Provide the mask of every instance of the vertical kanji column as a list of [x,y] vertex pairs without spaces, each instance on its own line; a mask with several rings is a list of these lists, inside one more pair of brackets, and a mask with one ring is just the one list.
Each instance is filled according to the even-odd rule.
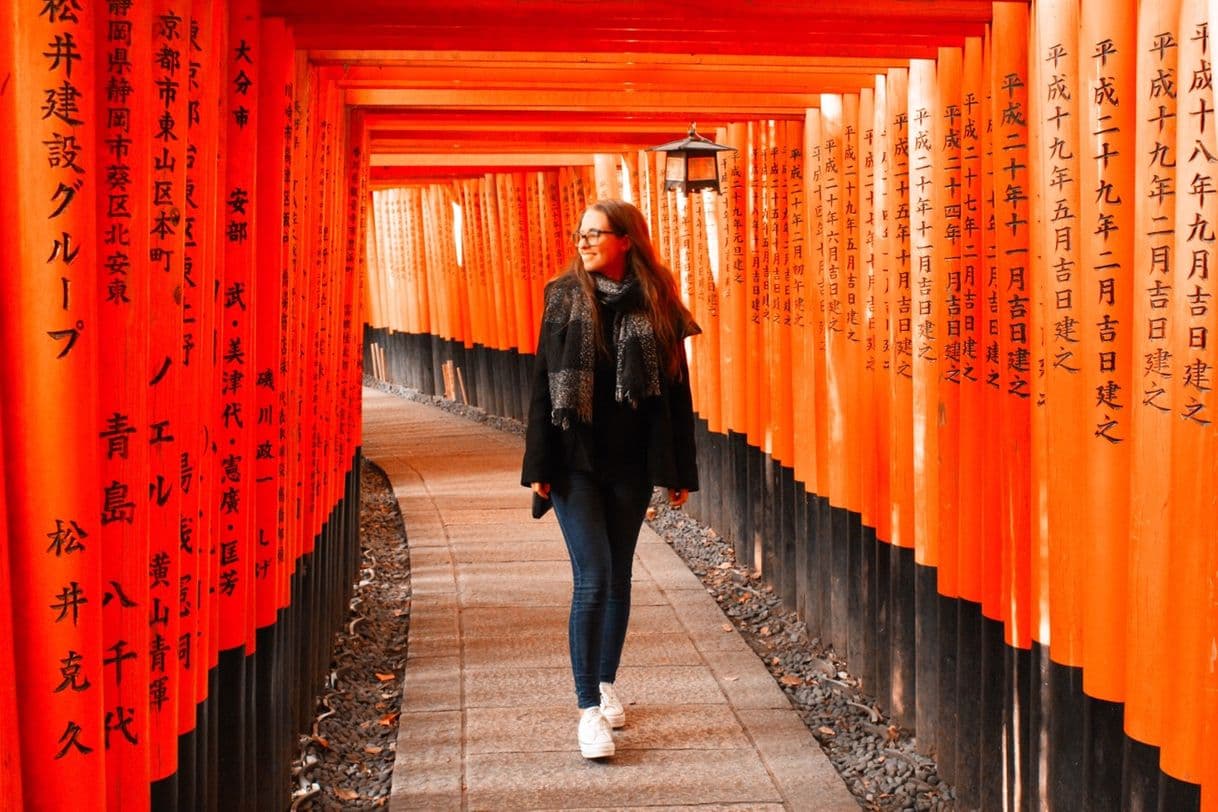
[[1038,79],[1031,91],[1038,101],[1040,187],[1044,198],[1041,207],[1046,226],[1039,236],[1045,286],[1045,407],[1050,413],[1046,441],[1055,461],[1048,471],[1048,504],[1051,613],[1048,628],[1053,661],[1077,667],[1082,661],[1081,617],[1082,593],[1078,581],[1082,573],[1077,540],[1083,535],[1085,513],[1077,505],[1078,480],[1086,474],[1086,438],[1078,429],[1078,417],[1091,407],[1083,369],[1079,250],[1082,241],[1080,168],[1078,62],[1078,0],[1048,0],[1037,5],[1037,50],[1032,54]]
[[[0,277],[0,428],[6,491],[8,554],[14,669],[24,802],[32,808],[58,808],[65,803],[65,788],[89,798],[105,797],[105,739],[102,564],[105,553],[99,538],[103,507],[99,465],[97,366],[99,360],[96,201],[105,171],[97,136],[96,16],[73,4],[27,4],[11,11],[0,36],[0,64],[7,79],[0,106],[6,136],[0,142],[0,218],[5,272]],[[115,521],[133,521],[138,483],[112,505]]]
[[150,739],[150,607],[150,529],[154,513],[158,532],[163,532],[166,518],[155,493],[146,498],[146,484],[154,481],[150,461],[156,456],[162,478],[165,472],[160,451],[154,445],[149,409],[154,387],[160,386],[150,356],[153,264],[149,261],[152,231],[153,142],[156,102],[153,9],[148,6],[110,6],[99,20],[97,70],[106,90],[96,100],[100,124],[101,154],[107,167],[98,198],[99,304],[99,341],[113,353],[109,384],[99,388],[100,407],[97,443],[104,498],[125,493],[134,505],[129,511],[103,511],[97,542],[104,555],[103,579],[111,599],[103,605],[104,692],[107,723],[107,803],[115,808],[148,808],[149,754],[156,746]]
[[181,346],[184,385],[193,395],[185,400],[180,419],[183,448],[180,461],[181,514],[177,537],[180,560],[177,602],[180,629],[175,653],[184,681],[188,679],[193,686],[180,685],[179,732],[195,731],[198,707],[209,698],[209,674],[219,660],[219,603],[215,585],[215,561],[211,553],[217,516],[215,506],[218,490],[216,456],[210,441],[222,418],[217,404],[220,394],[220,367],[217,336],[221,304],[214,295],[223,257],[221,145],[225,130],[221,100],[225,72],[224,55],[227,39],[226,5],[216,0],[194,0],[191,6],[188,67],[187,168],[184,219],[184,259],[182,297],[183,328]]
[[179,539],[181,516],[181,455],[187,439],[177,429],[184,394],[182,289],[184,283],[187,150],[188,132],[190,19],[189,4],[179,0],[159,0],[153,4],[152,61],[153,101],[141,114],[151,116],[151,200],[148,253],[150,291],[148,423],[150,455],[150,536],[147,549],[148,692],[152,780],[164,779],[177,770],[177,728],[180,672],[176,655],[179,632]]
[[1082,427],[1088,438],[1087,490],[1081,493],[1089,525],[1081,538],[1086,589],[1082,614],[1084,689],[1088,695],[1112,702],[1125,699],[1125,625],[1116,619],[1126,617],[1129,514],[1129,488],[1130,414],[1133,359],[1131,354],[1134,228],[1134,182],[1136,117],[1136,5],[1130,2],[1104,3],[1087,2],[1082,5],[1079,47],[1079,85],[1081,114],[1080,228],[1082,233],[1078,290],[1081,299],[1082,367],[1090,407]]
[[998,384],[1001,395],[999,452],[1001,465],[1002,617],[1006,624],[1006,643],[1011,646],[1028,647],[1030,637],[1030,558],[1029,494],[1032,351],[1029,321],[1033,287],[1030,275],[1029,172],[1027,48],[1027,8],[997,3],[994,8],[993,74],[993,170],[996,241],[995,287],[989,293],[997,312]]
[[1163,771],[1184,781],[1200,782],[1204,763],[1213,758],[1212,744],[1204,739],[1205,674],[1214,656],[1213,616],[1207,613],[1215,574],[1207,570],[1207,551],[1216,545],[1212,528],[1216,499],[1212,482],[1216,455],[1214,385],[1216,349],[1210,338],[1218,328],[1214,297],[1215,239],[1218,234],[1218,137],[1215,132],[1212,68],[1212,30],[1202,0],[1183,0],[1177,34],[1178,45],[1175,198],[1175,261],[1167,281],[1172,290],[1167,329],[1172,356],[1171,405],[1175,421],[1171,445],[1171,551],[1169,555],[1166,646],[1174,675],[1166,694],[1165,718],[1172,720],[1165,728],[1160,759]]
[[1125,731],[1133,738],[1144,743],[1160,743],[1167,711],[1161,698],[1175,679],[1156,666],[1170,657],[1163,629],[1169,623],[1165,598],[1171,589],[1168,568],[1173,541],[1170,520],[1160,506],[1171,501],[1172,483],[1168,470],[1174,420],[1171,406],[1172,350],[1169,339],[1174,264],[1179,262],[1175,247],[1178,152],[1177,147],[1178,43],[1175,31],[1181,16],[1179,0],[1140,5],[1138,25],[1136,172],[1136,229],[1133,254],[1132,303],[1131,460],[1130,543],[1130,587]]

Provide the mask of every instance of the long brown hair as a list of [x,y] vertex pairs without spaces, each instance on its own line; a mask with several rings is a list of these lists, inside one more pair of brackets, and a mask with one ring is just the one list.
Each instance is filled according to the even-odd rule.
[[[615,199],[604,199],[591,204],[588,209],[604,213],[615,235],[630,237],[630,243],[625,257],[626,271],[637,279],[648,318],[652,326],[668,377],[675,378],[681,373],[681,345],[686,330],[694,324],[692,316],[682,301],[671,270],[659,260],[650,238],[648,224],[639,209],[629,202]],[[594,334],[599,348],[603,350],[603,338],[595,296],[595,285],[590,272],[584,269],[582,259],[576,254],[569,265],[566,273],[575,276],[589,302],[595,328]]]

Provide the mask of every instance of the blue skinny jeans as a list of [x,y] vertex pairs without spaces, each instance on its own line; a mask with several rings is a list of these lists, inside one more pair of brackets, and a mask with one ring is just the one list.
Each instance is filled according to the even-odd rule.
[[630,614],[633,555],[653,487],[643,478],[624,482],[603,482],[588,473],[572,472],[563,487],[554,487],[551,493],[554,509],[567,546],[573,573],[573,591],[569,622],[569,647],[578,705],[582,709],[599,705],[599,682],[615,682]]

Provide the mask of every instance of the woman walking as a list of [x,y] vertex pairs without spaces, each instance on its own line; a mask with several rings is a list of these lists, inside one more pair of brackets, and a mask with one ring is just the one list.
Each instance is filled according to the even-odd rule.
[[614,755],[611,729],[625,725],[625,713],[614,686],[629,617],[632,559],[653,486],[667,487],[670,503],[678,508],[698,486],[691,397],[683,339],[700,331],[679,297],[671,272],[657,259],[644,217],[636,207],[623,201],[602,200],[587,208],[573,237],[578,253],[565,273],[548,284],[531,391],[522,480],[539,498],[551,500],[570,556],[574,581],[569,623],[569,648],[580,716],[578,738],[581,754],[589,759]]

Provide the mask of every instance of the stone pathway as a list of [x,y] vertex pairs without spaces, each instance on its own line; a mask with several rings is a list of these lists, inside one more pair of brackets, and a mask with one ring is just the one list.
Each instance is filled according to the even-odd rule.
[[463,810],[693,808],[855,810],[859,807],[779,687],[689,569],[651,529],[643,527],[634,572],[632,620],[617,684],[627,704],[627,727],[616,732],[617,756],[600,762],[582,759],[575,744],[576,711],[567,655],[566,620],[572,576],[553,512],[539,522],[530,519],[528,492],[518,484],[522,440],[439,409],[364,388],[364,453],[391,478],[404,516],[411,558],[412,600],[408,656],[390,808]]

